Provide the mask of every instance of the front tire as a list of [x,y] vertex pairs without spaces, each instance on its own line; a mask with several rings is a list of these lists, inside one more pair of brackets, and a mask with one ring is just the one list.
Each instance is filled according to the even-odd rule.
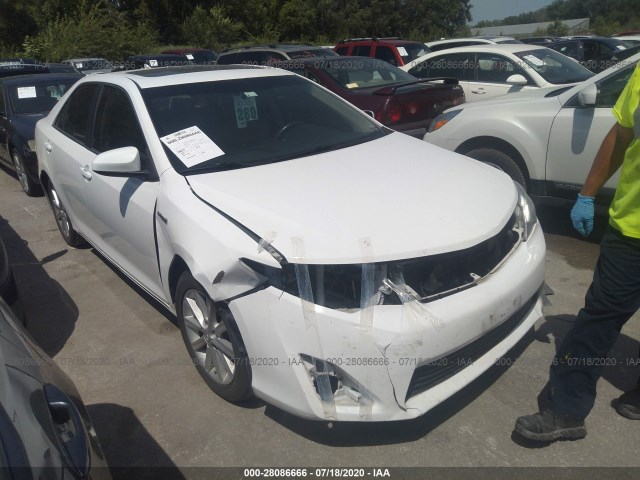
[[28,196],[37,196],[42,194],[42,191],[39,185],[31,179],[29,175],[23,160],[21,156],[18,151],[14,150],[12,156],[15,171],[20,183],[23,190]]
[[526,179],[521,169],[513,159],[503,152],[489,148],[478,148],[465,153],[466,156],[473,158],[502,171],[511,177],[515,181],[527,189]]
[[85,245],[86,241],[84,239],[73,227],[65,208],[60,199],[53,185],[49,184],[47,196],[51,207],[59,230],[63,238],[68,245],[72,247],[77,248]]
[[176,306],[177,318],[185,346],[199,373],[213,391],[227,401],[236,402],[244,400],[251,396],[251,371],[248,357],[236,324],[231,313],[226,307],[215,304],[204,289],[189,272],[184,272],[179,279],[176,288]]

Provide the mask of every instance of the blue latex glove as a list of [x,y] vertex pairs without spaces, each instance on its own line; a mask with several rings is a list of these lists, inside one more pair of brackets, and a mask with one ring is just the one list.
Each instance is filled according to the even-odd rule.
[[584,196],[578,193],[578,198],[573,208],[572,208],[570,216],[574,227],[580,234],[586,237],[590,235],[593,229],[594,221],[594,197]]

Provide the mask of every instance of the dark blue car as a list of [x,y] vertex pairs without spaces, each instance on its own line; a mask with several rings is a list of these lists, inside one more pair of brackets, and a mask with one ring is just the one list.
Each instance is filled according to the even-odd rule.
[[37,162],[34,143],[35,124],[48,113],[64,94],[83,75],[77,74],[55,74],[45,73],[34,75],[23,75],[0,78],[0,163],[10,169],[15,171],[26,194],[30,196],[41,194],[41,190],[37,174]]

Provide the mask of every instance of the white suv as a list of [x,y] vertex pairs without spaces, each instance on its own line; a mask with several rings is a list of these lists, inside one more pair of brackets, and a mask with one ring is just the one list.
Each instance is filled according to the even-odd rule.
[[[507,95],[450,109],[434,120],[423,140],[495,166],[506,172],[516,181],[525,185],[531,196],[564,201],[574,201],[586,178],[597,151],[604,137],[616,121],[611,111],[640,57],[636,55],[574,87],[549,88]],[[607,182],[597,198],[598,204],[607,205],[612,198],[618,178],[617,174]]]

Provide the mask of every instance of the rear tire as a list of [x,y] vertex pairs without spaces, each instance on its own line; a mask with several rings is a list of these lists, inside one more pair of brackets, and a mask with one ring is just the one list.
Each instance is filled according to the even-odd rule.
[[70,246],[76,248],[86,245],[86,241],[84,239],[73,227],[65,208],[60,199],[53,185],[49,183],[47,197],[53,212],[59,230],[66,243]]
[[251,370],[248,357],[239,331],[231,313],[225,306],[216,305],[204,289],[189,272],[184,272],[178,280],[176,290],[176,312],[179,325],[186,348],[198,372],[213,391],[227,401],[238,402],[247,399],[252,395],[251,384]]
[[39,184],[38,184],[31,179],[21,156],[15,149],[12,154],[12,158],[15,170],[23,190],[28,196],[38,196],[42,194],[42,190]]
[[527,189],[526,179],[522,171],[515,161],[506,154],[498,150],[487,148],[479,148],[466,152],[465,155],[498,169],[510,176],[513,180]]

